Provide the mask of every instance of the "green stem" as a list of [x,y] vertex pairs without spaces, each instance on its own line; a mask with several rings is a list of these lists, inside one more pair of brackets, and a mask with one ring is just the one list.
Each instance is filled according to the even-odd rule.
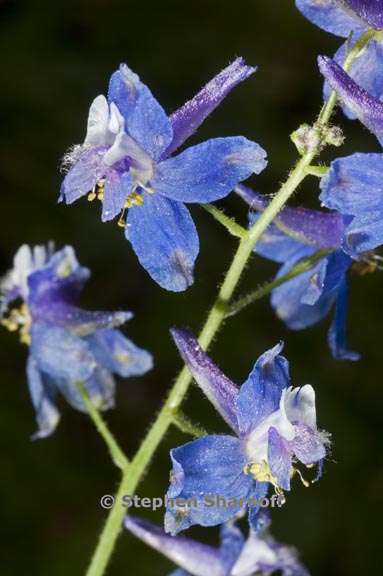
[[244,237],[247,232],[247,230],[236,222],[233,218],[228,216],[222,211],[215,206],[211,204],[203,204],[202,207],[210,214],[222,225],[223,225],[230,234],[240,239]]
[[184,433],[192,436],[196,438],[207,435],[207,431],[202,427],[191,420],[179,409],[173,413],[173,423],[178,429]]
[[315,176],[316,177],[321,178],[326,174],[327,174],[329,170],[329,166],[325,166],[317,165],[319,166],[312,165],[308,167],[307,166],[306,173],[309,175]]
[[[122,526],[122,522],[126,511],[119,503],[124,494],[132,495],[137,486],[160,443],[172,422],[174,413],[182,403],[192,379],[191,375],[188,369],[184,367],[175,382],[166,401],[132,461],[124,473],[116,498],[117,503],[111,511],[101,534],[99,542],[86,576],[100,576],[104,574]],[[202,348],[207,349],[223,322],[232,296],[257,241],[306,176],[306,169],[318,152],[319,148],[307,152],[299,161],[279,191],[258,219],[241,240],[217,297],[200,334],[199,341]]]
[[235,315],[251,304],[269,294],[274,289],[294,278],[308,271],[319,261],[332,252],[329,250],[320,250],[311,256],[300,260],[291,270],[282,276],[274,280],[259,287],[254,291],[235,301],[230,307],[225,317],[230,317]]
[[114,463],[124,471],[127,467],[129,462],[125,455],[112,434],[109,430],[106,424],[98,410],[94,405],[83,383],[78,381],[75,384],[81,396],[88,413],[106,444],[108,448]]
[[[224,320],[233,294],[253,250],[258,240],[307,175],[307,169],[325,144],[325,131],[337,101],[337,95],[333,92],[323,107],[313,128],[318,134],[318,144],[304,154],[291,172],[288,178],[252,227],[243,235],[216,299],[199,336],[200,346],[206,350],[222,325]],[[192,379],[190,372],[184,367],[175,382],[166,401],[143,441],[134,458],[125,471],[116,498],[116,504],[109,514],[87,572],[87,576],[103,576],[122,528],[122,523],[126,510],[119,504],[123,495],[133,493],[172,422],[174,413],[182,403]],[[376,33],[369,31],[362,35],[350,52],[346,60],[347,67],[358,56],[371,38],[375,37]]]

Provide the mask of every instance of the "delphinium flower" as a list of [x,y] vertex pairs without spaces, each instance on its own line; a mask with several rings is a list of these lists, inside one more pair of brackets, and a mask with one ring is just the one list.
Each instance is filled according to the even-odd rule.
[[[347,38],[352,34],[352,43],[356,42],[359,36],[369,28],[379,30],[383,28],[383,9],[381,0],[366,1],[348,0],[296,0],[296,4],[300,11],[310,20],[328,32]],[[381,98],[383,94],[383,36],[370,39],[366,47],[353,62],[349,70],[350,77],[377,98]],[[347,40],[337,51],[334,56],[334,60],[340,65],[344,64],[351,43]],[[351,119],[355,119],[356,115],[346,102],[342,106],[344,113]],[[330,85],[325,83],[324,94],[327,100],[331,89]]]
[[278,571],[284,576],[309,576],[308,572],[300,562],[294,548],[276,542],[268,532],[269,522],[265,521],[262,527],[258,532],[251,530],[246,541],[241,531],[234,523],[230,522],[223,524],[220,529],[220,544],[219,548],[204,544],[189,538],[177,536],[173,537],[166,534],[162,529],[147,521],[127,515],[125,522],[126,528],[145,543],[175,563],[179,568],[170,574],[173,576],[250,576],[259,572],[265,575],[270,575]]
[[[243,506],[243,498],[255,505],[248,506],[251,526],[256,527],[260,501],[266,494],[271,485],[280,496],[286,490],[290,490],[291,477],[298,474],[307,486],[298,467],[298,462],[308,467],[318,465],[318,476],[327,451],[328,435],[318,430],[316,422],[315,393],[310,384],[297,389],[291,386],[287,359],[280,355],[282,344],[276,346],[259,357],[248,378],[240,388],[224,375],[200,347],[192,334],[184,330],[173,330],[172,334],[181,355],[197,383],[233,431],[234,435],[219,434],[208,435],[171,450],[172,469],[170,486],[167,495],[176,505],[168,505],[165,520],[165,530],[174,534],[194,524],[206,526],[217,525],[233,517]],[[206,495],[218,495],[231,504],[226,506],[207,506]],[[177,499],[182,499],[184,506],[177,506]]]
[[12,331],[19,331],[20,341],[29,346],[29,354],[27,362],[27,377],[31,399],[35,409],[38,428],[34,438],[46,437],[53,432],[59,421],[59,412],[55,401],[59,392],[76,410],[85,411],[82,398],[76,387],[77,381],[83,384],[91,400],[97,408],[104,410],[113,407],[115,384],[113,373],[125,377],[143,374],[152,367],[152,359],[149,353],[137,347],[117,329],[133,316],[130,312],[92,312],[81,309],[77,305],[80,294],[91,272],[78,263],[73,248],[69,246],[55,252],[53,245],[30,247],[24,244],[16,253],[12,270],[4,277],[0,284],[2,325]]
[[[347,281],[347,274],[352,264],[367,264],[372,258],[364,253],[349,255],[344,248],[348,218],[337,212],[328,212],[303,208],[294,208],[286,207],[278,216],[265,232],[255,248],[256,253],[267,259],[282,264],[277,274],[277,279],[288,273],[301,259],[310,257],[319,250],[329,250],[329,254],[321,259],[309,270],[273,289],[271,296],[271,304],[277,315],[290,329],[299,330],[312,326],[323,319],[335,308],[335,312],[328,334],[328,343],[334,357],[340,359],[357,360],[360,355],[347,348],[346,330],[348,290]],[[265,197],[244,186],[239,186],[236,191],[250,205],[249,220],[251,226],[267,205],[268,201]]]
[[97,197],[102,201],[102,221],[108,221],[117,217],[141,264],[158,284],[169,290],[183,291],[193,283],[194,264],[199,251],[199,242],[196,229],[185,203],[207,203],[224,197],[229,194],[237,183],[263,170],[266,165],[265,152],[259,145],[243,137],[216,138],[191,147],[174,156],[175,152],[238,83],[249,77],[255,70],[238,58],[207,84],[194,98],[168,117],[162,107],[139,77],[124,64],[111,76],[107,99],[102,94],[93,101],[89,112],[87,133],[83,144],[74,148],[66,157],[64,162],[68,170],[61,187],[61,199],[70,204],[85,195],[91,200]]

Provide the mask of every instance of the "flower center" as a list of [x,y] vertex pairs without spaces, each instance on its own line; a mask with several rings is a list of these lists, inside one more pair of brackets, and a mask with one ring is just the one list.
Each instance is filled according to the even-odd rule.
[[21,342],[27,345],[31,344],[30,330],[32,319],[27,305],[24,303],[18,308],[14,308],[10,310],[7,318],[2,318],[1,323],[5,328],[12,332],[19,331],[19,338]]

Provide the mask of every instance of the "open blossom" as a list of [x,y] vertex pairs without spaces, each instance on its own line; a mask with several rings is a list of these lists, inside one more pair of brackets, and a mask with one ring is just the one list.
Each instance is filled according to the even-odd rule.
[[191,147],[174,156],[171,156],[200,125],[236,85],[256,71],[238,58],[205,86],[197,95],[169,117],[144,83],[124,64],[111,76],[107,98],[100,94],[90,106],[87,131],[84,143],[67,156],[66,162],[69,168],[61,186],[61,197],[68,205],[89,193],[88,199],[99,198],[102,202],[102,221],[109,221],[120,215],[119,221],[141,264],[158,284],[171,291],[183,291],[193,283],[194,264],[199,251],[199,242],[196,229],[185,203],[207,203],[224,197],[230,193],[236,184],[253,174],[261,172],[266,165],[266,153],[259,145],[243,137],[216,138]]
[[[260,500],[272,484],[278,494],[290,489],[291,477],[297,474],[303,479],[298,467],[298,462],[306,466],[320,465],[326,455],[328,436],[317,429],[314,390],[309,384],[297,389],[291,386],[287,360],[281,355],[282,343],[276,346],[259,357],[248,378],[240,388],[224,375],[199,346],[197,341],[189,331],[173,329],[172,334],[181,355],[197,383],[233,431],[235,435],[208,435],[171,450],[172,469],[170,486],[167,495],[170,499],[192,500],[194,505],[180,507],[168,505],[165,520],[165,530],[174,534],[194,524],[206,526],[217,525],[235,516],[241,508],[241,499],[251,499],[256,505],[249,507],[249,517],[251,525],[256,526]],[[205,496],[216,494],[231,501],[234,505],[225,507],[211,507],[206,505]]]
[[204,544],[189,538],[169,536],[160,528],[148,521],[127,515],[125,522],[125,526],[130,532],[157,551],[175,563],[179,568],[170,574],[173,576],[251,576],[259,572],[268,576],[278,571],[284,576],[309,576],[308,572],[300,562],[295,549],[281,544],[274,540],[268,532],[269,522],[265,520],[262,527],[258,532],[251,530],[246,541],[237,525],[231,522],[222,525],[220,532],[220,544],[219,548]]
[[[266,230],[256,247],[255,252],[263,257],[281,264],[276,278],[283,276],[289,272],[301,259],[310,257],[319,250],[330,250],[329,254],[313,265],[311,269],[286,282],[272,290],[271,303],[277,315],[290,329],[301,330],[313,325],[322,320],[335,308],[335,312],[328,332],[328,343],[334,358],[349,360],[357,360],[360,355],[348,349],[346,334],[348,289],[347,284],[347,274],[354,261],[360,263],[365,261],[365,254],[347,253],[344,248],[348,217],[338,212],[327,212],[302,208],[294,208],[286,207]],[[236,190],[250,206],[249,220],[251,226],[267,205],[268,199],[246,187],[240,186]]]
[[83,310],[76,305],[84,285],[90,276],[90,271],[78,263],[73,248],[67,246],[55,252],[52,245],[31,247],[23,244],[15,255],[13,268],[0,283],[2,324],[12,331],[19,331],[21,341],[29,346],[29,355],[27,363],[27,377],[31,399],[35,409],[38,429],[34,437],[44,438],[53,432],[59,420],[59,412],[56,405],[56,398],[59,393],[77,410],[86,411],[83,401],[76,387],[76,382],[83,383],[94,405],[103,410],[113,407],[115,385],[113,373],[125,377],[143,374],[152,367],[152,359],[149,353],[137,347],[117,329],[133,316],[130,312],[94,312]]

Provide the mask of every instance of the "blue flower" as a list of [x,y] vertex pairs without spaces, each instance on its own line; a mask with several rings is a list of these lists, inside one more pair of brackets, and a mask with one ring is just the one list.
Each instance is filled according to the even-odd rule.
[[295,549],[276,542],[268,532],[269,522],[265,521],[263,527],[258,532],[251,530],[246,541],[238,527],[232,521],[222,525],[220,531],[220,548],[213,547],[185,537],[174,537],[167,535],[158,527],[147,521],[130,516],[125,518],[125,526],[131,533],[175,563],[179,568],[170,576],[251,576],[258,572],[269,575],[279,570],[283,576],[309,576],[308,572],[298,559]]
[[302,12],[305,17],[318,26],[326,31],[339,36],[347,38],[352,33],[356,36],[370,27],[378,30],[383,28],[383,13],[381,0],[296,0],[296,6]]
[[51,434],[59,422],[59,412],[56,405],[56,396],[61,393],[72,407],[81,411],[87,411],[75,384],[78,380],[82,382],[95,406],[103,410],[113,407],[115,385],[113,374],[125,377],[144,374],[152,367],[152,359],[149,353],[137,347],[116,328],[132,317],[131,312],[92,312],[83,310],[76,305],[84,285],[90,276],[89,270],[79,265],[72,248],[67,246],[55,253],[52,245],[31,247],[23,245],[15,255],[13,268],[1,282],[0,287],[2,302],[2,324],[12,331],[19,331],[21,341],[29,346],[29,355],[27,363],[27,377],[31,399],[35,409],[38,428],[34,438],[42,438]]
[[[358,360],[360,355],[348,349],[346,339],[347,303],[347,273],[354,260],[363,260],[364,256],[354,255],[354,259],[343,250],[347,218],[337,212],[327,212],[302,208],[294,208],[286,207],[268,228],[254,250],[263,257],[282,264],[277,274],[277,278],[286,274],[302,259],[309,257],[319,250],[323,249],[332,251],[328,256],[320,260],[308,271],[284,283],[272,291],[271,304],[277,315],[290,329],[299,330],[312,326],[327,316],[335,306],[335,314],[328,333],[328,343],[334,357],[339,359]],[[236,190],[250,206],[249,219],[250,225],[254,223],[267,204],[266,198],[241,185]]]
[[[250,524],[256,527],[260,501],[267,493],[269,486],[273,485],[277,494],[290,489],[291,477],[296,473],[301,475],[296,465],[298,461],[307,466],[321,464],[326,455],[327,435],[318,431],[316,423],[315,394],[310,384],[297,389],[291,386],[287,360],[281,355],[282,345],[278,345],[260,356],[248,378],[240,388],[227,378],[202,350],[191,333],[184,330],[173,330],[172,334],[181,355],[197,383],[236,435],[208,435],[171,450],[172,469],[170,486],[167,494],[169,501],[165,518],[165,530],[174,534],[194,524],[206,526],[217,525],[234,517],[243,507],[243,499],[254,504],[249,509]],[[216,495],[226,500],[228,506],[210,506],[206,498],[210,495]],[[183,507],[177,506],[177,499],[182,499]]]
[[212,139],[187,149],[175,156],[171,156],[200,125],[236,85],[256,71],[239,58],[212,80],[191,100],[169,117],[140,78],[124,64],[111,76],[107,100],[102,94],[94,100],[89,111],[87,134],[83,145],[74,148],[65,161],[69,168],[61,187],[61,198],[69,204],[89,193],[88,199],[99,198],[102,202],[102,221],[109,221],[121,213],[119,221],[141,264],[160,286],[173,291],[183,291],[193,283],[194,264],[199,251],[199,241],[195,226],[185,203],[207,203],[227,196],[237,183],[266,167],[265,152],[259,145],[242,137],[232,137]]

